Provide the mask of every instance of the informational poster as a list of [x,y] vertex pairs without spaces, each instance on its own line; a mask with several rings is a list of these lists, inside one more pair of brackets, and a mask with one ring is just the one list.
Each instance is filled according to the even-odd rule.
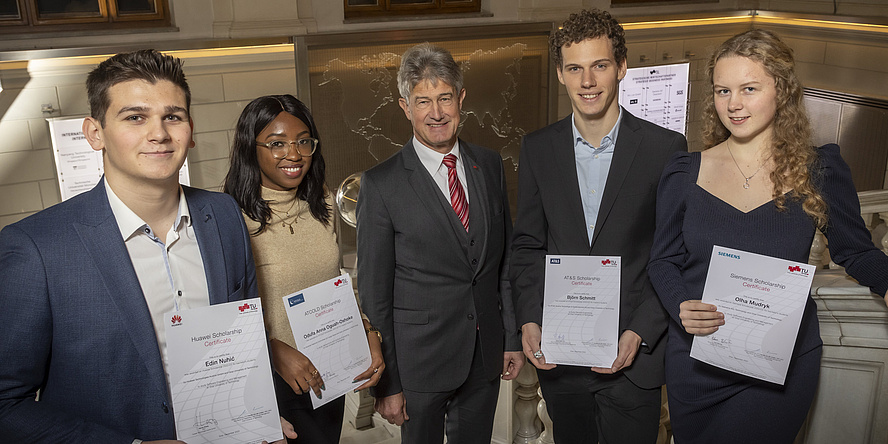
[[[83,117],[74,118],[52,118],[48,119],[53,147],[53,152],[62,201],[66,200],[91,189],[98,183],[104,172],[103,165],[102,152],[93,150],[82,131]],[[190,185],[187,158],[179,174],[179,182],[184,185]]]
[[689,95],[689,63],[633,68],[627,70],[627,74],[620,84],[619,104],[635,116],[682,134],[686,134],[687,114]]

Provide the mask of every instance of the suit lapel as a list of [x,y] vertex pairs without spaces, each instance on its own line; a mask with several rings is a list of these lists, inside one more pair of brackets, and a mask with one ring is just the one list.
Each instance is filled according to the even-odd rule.
[[89,254],[99,272],[104,289],[117,309],[120,317],[126,319],[131,327],[127,331],[134,347],[138,352],[154,382],[161,382],[160,392],[166,393],[165,377],[161,364],[161,358],[149,309],[116,221],[110,207],[105,189],[104,181],[100,181],[96,187],[89,192],[89,199],[83,212],[85,216],[81,222],[74,222],[73,227]]
[[228,292],[227,284],[228,280],[218,274],[226,270],[225,257],[222,247],[222,241],[213,208],[211,204],[203,202],[192,193],[186,191],[186,198],[192,218],[192,226],[195,232],[207,281],[210,305],[227,302]]
[[[577,237],[570,240],[569,245],[586,246],[590,245],[586,225],[577,173],[573,134],[571,123],[572,114],[557,124],[550,144],[555,170],[549,172],[551,177],[560,179],[565,201],[565,216],[569,224],[575,228],[563,231]],[[581,251],[585,250],[584,246]]]
[[[445,233],[452,238],[447,244],[452,246],[459,256],[465,259],[466,253],[463,248],[464,241],[459,236],[465,237],[464,230],[450,203],[446,200],[436,184],[417,156],[411,139],[401,151],[409,183],[428,213],[438,226],[441,233]],[[456,226],[464,233],[459,233]],[[471,207],[469,217],[471,218]],[[456,220],[455,224],[451,218]]]
[[484,171],[478,163],[474,152],[474,148],[467,143],[460,141],[460,150],[463,160],[467,181],[467,187],[470,194],[470,212],[469,214],[470,226],[474,221],[479,229],[480,238],[476,240],[481,242],[482,248],[481,252],[479,256],[481,261],[475,269],[477,271],[482,269],[483,261],[487,254],[488,244],[487,240],[489,235],[489,208],[487,204],[490,198],[485,179],[485,174],[495,174],[491,171]]
[[596,226],[590,246],[590,250],[599,236],[618,195],[621,188],[630,170],[642,141],[642,135],[638,132],[639,126],[630,113],[624,112],[614,152],[613,160],[610,167],[597,218]]

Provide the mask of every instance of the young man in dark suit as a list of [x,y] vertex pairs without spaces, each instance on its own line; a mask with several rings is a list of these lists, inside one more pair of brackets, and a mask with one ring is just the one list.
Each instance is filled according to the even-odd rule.
[[247,232],[238,206],[230,196],[178,185],[178,174],[193,143],[189,88],[179,60],[148,49],[110,57],[88,75],[87,86],[91,115],[83,122],[83,133],[93,149],[103,152],[104,177],[94,189],[6,227],[0,233],[0,323],[5,328],[0,347],[0,435],[5,442],[51,443],[68,442],[135,443],[143,440],[169,440],[177,438],[166,372],[167,358],[163,322],[165,312],[257,297],[255,271]]
[[490,443],[500,378],[513,379],[524,365],[508,288],[507,261],[511,222],[502,162],[499,154],[457,139],[461,105],[466,93],[460,68],[447,50],[424,43],[405,52],[399,73],[400,105],[413,126],[414,136],[397,154],[364,173],[357,211],[358,290],[364,312],[381,333],[386,369],[373,392],[377,411],[390,422],[401,426],[402,443],[442,443],[445,432],[450,443]]
[[[654,231],[655,193],[664,164],[674,151],[688,150],[685,137],[635,117],[618,105],[619,85],[627,70],[625,38],[622,27],[606,11],[585,10],[570,17],[550,38],[550,49],[559,80],[566,88],[574,112],[564,119],[524,137],[520,157],[517,216],[512,246],[510,273],[518,324],[521,328],[524,354],[536,367],[557,443],[655,443],[660,409],[660,387],[664,381],[663,367],[667,318],[648,279],[646,269]],[[549,364],[540,348],[544,277],[544,255],[604,255],[621,257],[620,309],[618,355],[610,368],[590,368]]]

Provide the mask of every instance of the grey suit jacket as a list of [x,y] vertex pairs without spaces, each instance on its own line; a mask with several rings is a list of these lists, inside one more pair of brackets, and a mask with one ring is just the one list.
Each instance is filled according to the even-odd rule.
[[[50,443],[131,443],[134,438],[149,440],[176,438],[171,402],[152,321],[142,290],[107,199],[103,180],[94,189],[4,228],[0,234],[0,309],[0,357],[0,440],[5,442]],[[239,208],[230,196],[184,187],[206,274],[211,304],[215,304],[258,296],[248,235]],[[33,400],[38,389],[42,389],[40,401]]]
[[533,322],[542,325],[542,311],[545,255],[605,255],[622,257],[620,331],[631,330],[638,334],[647,345],[640,350],[632,366],[623,371],[632,382],[643,388],[653,388],[664,384],[664,336],[667,326],[667,317],[649,281],[646,269],[655,230],[655,201],[658,183],[664,166],[674,151],[687,151],[687,141],[682,135],[637,118],[625,109],[592,240],[588,238],[576,170],[571,116],[528,135],[523,139],[520,157],[518,203],[510,271],[518,325]]
[[466,380],[472,362],[476,335],[480,337],[485,376],[494,379],[502,372],[503,350],[520,351],[507,277],[508,243],[511,233],[511,221],[501,157],[495,152],[460,141],[468,185],[470,230],[466,232],[449,203],[419,160],[411,142],[390,158],[364,173],[357,210],[358,289],[363,311],[383,335],[382,345],[386,369],[373,392],[374,396],[381,397],[399,393],[403,389],[425,392],[441,392],[456,389]]

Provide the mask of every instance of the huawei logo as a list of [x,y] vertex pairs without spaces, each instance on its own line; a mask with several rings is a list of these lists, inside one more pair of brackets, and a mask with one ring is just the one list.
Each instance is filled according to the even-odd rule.
[[337,279],[334,283],[334,286],[337,287],[338,287],[348,282],[344,281],[346,280],[339,278],[341,279]]
[[246,310],[250,309],[250,305],[247,303],[244,304],[238,307],[238,308],[240,312],[244,312]]
[[612,264],[612,261],[610,259],[606,259],[601,261],[602,265],[608,265]]
[[180,315],[177,314],[172,316],[171,321],[173,325],[176,325],[181,323],[182,319]]
[[801,272],[801,270],[802,270],[800,266],[789,266],[788,268],[789,272]]

